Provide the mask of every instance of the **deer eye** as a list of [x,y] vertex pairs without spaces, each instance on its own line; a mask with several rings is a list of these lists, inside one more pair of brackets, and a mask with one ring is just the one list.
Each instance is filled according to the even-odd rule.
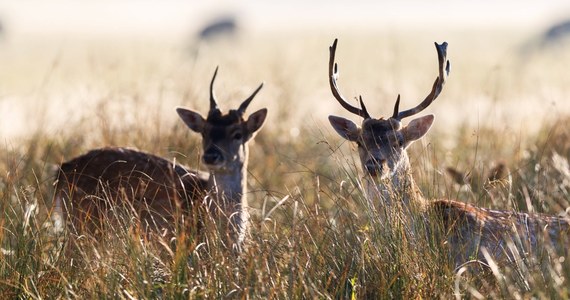
[[241,140],[243,137],[242,133],[238,132],[234,133],[234,134],[232,138],[235,140]]
[[397,140],[397,143],[399,147],[403,147],[404,143],[404,139],[401,137],[400,136]]

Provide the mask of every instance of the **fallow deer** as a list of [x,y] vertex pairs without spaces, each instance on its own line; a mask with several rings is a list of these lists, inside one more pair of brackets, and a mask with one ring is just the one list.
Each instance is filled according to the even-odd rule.
[[481,171],[476,168],[466,172],[449,166],[444,169],[448,175],[459,187],[459,192],[465,192],[469,195],[480,197],[484,195],[490,199],[492,203],[508,199],[512,188],[512,177],[510,171],[505,162],[501,161],[498,161],[488,170]]
[[186,223],[197,224],[201,220],[188,220],[197,204],[207,203],[210,211],[216,211],[227,221],[229,241],[239,249],[247,230],[248,219],[246,189],[248,157],[248,142],[253,139],[264,123],[268,109],[261,109],[253,113],[246,119],[245,114],[247,107],[262,87],[263,83],[235,110],[231,110],[225,114],[219,109],[213,88],[218,69],[216,68],[210,86],[210,108],[206,119],[196,112],[180,107],[176,109],[179,116],[191,130],[202,135],[202,160],[209,171],[209,175],[200,171],[190,170],[167,159],[135,150],[124,148],[104,148],[91,151],[83,155],[61,164],[57,175],[56,196],[54,203],[54,222],[61,224],[69,218],[76,231],[83,232],[87,230],[92,233],[100,228],[101,222],[105,222],[115,207],[121,205],[133,211],[139,216],[141,225],[148,232],[172,232],[177,215],[186,215]]
[[[507,211],[492,210],[452,200],[433,200],[425,199],[413,179],[407,148],[426,134],[433,124],[434,115],[428,115],[414,119],[407,125],[402,124],[403,119],[417,114],[429,106],[438,96],[442,90],[449,72],[449,62],[447,58],[447,43],[435,44],[437,50],[439,63],[439,73],[428,96],[415,108],[399,111],[400,95],[396,100],[393,115],[387,119],[371,117],[360,96],[360,108],[351,105],[341,94],[338,87],[338,67],[334,60],[337,44],[336,39],[330,48],[329,73],[329,82],[333,96],[346,110],[363,118],[361,127],[347,119],[336,116],[328,116],[332,126],[341,137],[357,144],[365,182],[367,199],[386,211],[397,205],[403,208],[401,211],[412,214],[417,213],[418,219],[428,228],[443,228],[450,255],[456,266],[460,266],[468,260],[474,258],[482,262],[489,262],[485,256],[490,257],[494,261],[507,262],[515,258],[511,245],[515,245],[521,255],[535,255],[544,242],[548,242],[558,249],[564,249],[569,235],[569,221],[565,218],[546,215]],[[439,221],[440,227],[428,226],[435,220]],[[406,220],[413,216],[400,216]]]

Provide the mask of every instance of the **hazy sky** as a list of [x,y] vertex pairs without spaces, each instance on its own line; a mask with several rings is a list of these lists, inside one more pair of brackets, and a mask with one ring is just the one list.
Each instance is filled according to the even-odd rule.
[[[484,74],[512,74],[507,70],[496,69],[494,63],[486,65],[465,53],[458,55],[461,49],[477,52],[498,39],[487,38],[490,32],[506,29],[498,36],[500,43],[505,34],[515,32],[519,35],[537,36],[553,24],[570,18],[570,1],[488,0],[475,1],[459,0],[351,1],[347,0],[287,1],[248,0],[242,1],[209,1],[89,0],[59,0],[49,1],[27,0],[3,0],[0,4],[0,19],[6,35],[0,38],[0,54],[4,54],[4,85],[15,84],[16,88],[4,90],[0,103],[0,136],[15,135],[31,125],[26,121],[28,110],[36,108],[36,96],[47,101],[59,101],[70,107],[71,102],[81,98],[81,89],[68,96],[49,93],[36,86],[43,86],[44,74],[50,74],[52,68],[61,56],[72,62],[74,58],[90,57],[97,50],[84,50],[88,54],[74,56],[73,50],[60,50],[80,39],[88,41],[92,38],[137,39],[182,43],[213,19],[233,15],[244,33],[284,31],[325,33],[330,37],[332,32],[348,31],[357,33],[361,30],[388,31],[427,29],[437,33],[432,36],[439,36],[448,30],[456,30],[454,37],[477,31],[479,39],[468,39],[461,45],[455,43],[453,50],[455,67],[453,75],[483,91],[473,95],[484,97],[469,102],[485,114],[490,110],[503,119],[485,89],[489,81],[477,82],[466,70],[476,62]],[[536,101],[566,103],[566,84],[559,78],[554,83],[542,78],[543,87],[528,95],[525,107],[532,108],[524,112],[519,102],[502,109],[507,112],[514,107],[524,115],[529,115],[536,110]],[[513,49],[493,49],[498,61]],[[59,118],[54,114],[45,118],[54,125]],[[59,65],[60,75],[66,75],[67,69]],[[88,60],[83,59],[77,64],[90,66]],[[50,104],[48,108],[58,111],[58,105]],[[156,56],[152,64],[162,61]],[[26,81],[14,83],[16,77]],[[323,94],[330,97],[324,85]],[[555,67],[565,68],[559,61]],[[457,113],[459,122],[464,115]],[[71,63],[70,71],[77,70]],[[86,98],[98,98],[90,94]],[[130,66],[126,60],[123,67]]]
[[211,18],[222,15],[235,15],[249,30],[264,31],[289,29],[300,30],[331,27],[380,28],[385,25],[416,28],[426,26],[469,27],[544,27],[551,23],[570,17],[570,2],[566,0],[544,1],[513,0],[495,1],[491,0],[475,1],[448,1],[444,0],[426,1],[413,0],[407,1],[336,1],[332,0],[304,1],[265,1],[261,0],[233,1],[150,1],[146,0],[102,1],[79,1],[63,0],[49,1],[4,1],[0,6],[0,16],[6,29],[16,34],[81,34],[104,35],[130,35],[143,36],[147,35],[176,36],[195,29]]

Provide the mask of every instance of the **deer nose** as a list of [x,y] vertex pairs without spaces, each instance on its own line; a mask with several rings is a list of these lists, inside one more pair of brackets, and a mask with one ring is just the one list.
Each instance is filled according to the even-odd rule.
[[218,165],[222,163],[223,159],[222,153],[217,149],[215,148],[208,148],[203,155],[203,160],[205,164],[210,165]]
[[367,173],[373,176],[377,176],[378,174],[382,174],[384,168],[385,160],[379,160],[371,158],[366,161],[364,165],[365,169]]

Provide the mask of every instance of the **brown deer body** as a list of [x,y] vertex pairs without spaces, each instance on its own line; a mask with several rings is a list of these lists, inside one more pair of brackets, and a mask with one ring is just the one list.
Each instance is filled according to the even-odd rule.
[[[338,73],[335,57],[337,39],[330,48],[329,79],[331,90],[338,102],[346,109],[364,119],[361,127],[347,119],[335,116],[329,116],[330,123],[340,136],[357,144],[362,168],[365,173],[366,192],[368,199],[384,209],[399,205],[404,213],[418,213],[422,222],[432,222],[438,220],[444,231],[451,256],[457,266],[473,258],[483,261],[488,261],[485,254],[494,260],[505,262],[514,259],[511,245],[515,245],[520,255],[535,254],[541,243],[546,242],[559,249],[564,249],[569,235],[569,224],[567,219],[552,216],[486,209],[453,200],[432,200],[424,199],[412,176],[411,166],[406,150],[412,143],[420,139],[429,131],[434,120],[433,114],[414,119],[406,126],[402,125],[402,119],[419,113],[433,102],[441,92],[449,71],[449,63],[446,56],[447,42],[436,46],[439,62],[439,74],[429,95],[415,108],[400,112],[399,107],[400,97],[398,96],[392,117],[375,119],[370,116],[360,96],[360,108],[350,105],[339,92],[337,84]],[[434,227],[427,224],[426,228]]]
[[144,230],[148,232],[167,232],[171,235],[178,217],[185,216],[186,226],[197,226],[202,220],[187,220],[197,215],[192,213],[196,205],[206,205],[209,211],[214,212],[227,222],[229,239],[238,249],[246,234],[248,221],[246,188],[248,157],[248,143],[262,126],[267,114],[267,109],[261,109],[244,119],[245,110],[260,89],[262,85],[236,109],[223,114],[218,107],[213,90],[214,81],[217,73],[217,68],[210,86],[210,110],[206,120],[198,113],[182,108],[177,108],[178,114],[190,129],[202,135],[203,154],[202,160],[210,173],[190,170],[158,156],[126,148],[106,148],[93,150],[61,165],[58,173],[53,218],[55,224],[70,223],[78,233],[88,232],[96,233],[117,207],[122,206],[136,213]]

